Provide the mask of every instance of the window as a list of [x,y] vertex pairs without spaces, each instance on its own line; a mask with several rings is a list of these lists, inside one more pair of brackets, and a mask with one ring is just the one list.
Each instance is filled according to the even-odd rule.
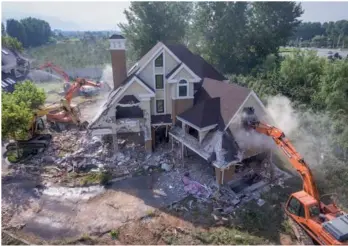
[[293,197],[292,197],[289,203],[288,207],[288,211],[293,214],[301,217],[305,217],[305,213],[303,205],[300,202],[300,201]]
[[163,67],[163,54],[162,54],[156,58],[155,61],[155,67]]
[[156,75],[155,77],[156,85],[156,89],[163,89],[163,75]]
[[178,97],[187,97],[188,95],[188,84],[186,80],[180,80],[178,86]]
[[156,100],[156,112],[159,113],[164,113],[164,100]]
[[320,214],[320,210],[318,205],[314,205],[309,208],[310,217],[318,217]]

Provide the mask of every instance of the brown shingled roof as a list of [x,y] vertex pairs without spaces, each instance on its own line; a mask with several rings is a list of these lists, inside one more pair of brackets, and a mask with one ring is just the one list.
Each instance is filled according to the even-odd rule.
[[198,76],[201,78],[209,78],[219,80],[225,80],[226,78],[210,64],[206,61],[199,55],[193,54],[185,45],[179,44],[171,44],[165,43],[166,47],[170,50],[187,66]]
[[224,125],[227,125],[229,121],[237,112],[239,108],[251,92],[248,88],[243,87],[233,83],[227,83],[207,78],[203,80],[202,86],[195,96],[195,103],[199,104],[200,102],[208,100],[212,98],[216,98],[216,97],[220,98],[220,111],[221,115]]
[[220,110],[220,98],[211,98],[213,99],[206,100],[199,103],[195,105],[191,108],[185,111],[179,115],[177,116],[179,117],[198,127],[198,128],[202,128],[216,124],[218,124]]

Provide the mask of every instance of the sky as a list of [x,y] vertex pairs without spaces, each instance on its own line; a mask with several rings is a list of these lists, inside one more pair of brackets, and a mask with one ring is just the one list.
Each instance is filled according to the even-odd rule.
[[[52,29],[71,30],[89,31],[98,30],[118,30],[117,24],[123,22],[127,22],[123,12],[130,6],[130,2],[94,2],[86,2],[82,1],[76,2],[64,2],[46,1],[44,2],[30,1],[21,2],[17,1],[2,1],[1,7],[2,21],[10,18],[19,19],[24,18],[29,16],[39,18],[45,20],[50,23]],[[331,1],[323,2],[317,2],[309,1],[307,2],[301,2],[304,10],[305,11],[301,18],[304,21],[317,21],[321,22],[330,21],[335,21],[343,19],[348,19],[348,2],[335,2]]]

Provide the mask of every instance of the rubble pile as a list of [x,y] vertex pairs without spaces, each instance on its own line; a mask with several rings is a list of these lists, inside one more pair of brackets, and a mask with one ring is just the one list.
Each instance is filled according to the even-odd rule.
[[141,146],[133,143],[122,146],[119,152],[113,153],[110,143],[104,142],[97,136],[92,137],[88,135],[86,131],[71,130],[58,133],[53,133],[53,138],[51,144],[44,153],[44,156],[37,156],[33,158],[36,163],[53,164],[59,168],[68,172],[74,171],[76,172],[83,171],[87,172],[89,171],[96,172],[106,169],[113,172],[114,176],[120,176],[129,174],[138,169],[140,165],[144,162],[146,155],[144,148]]

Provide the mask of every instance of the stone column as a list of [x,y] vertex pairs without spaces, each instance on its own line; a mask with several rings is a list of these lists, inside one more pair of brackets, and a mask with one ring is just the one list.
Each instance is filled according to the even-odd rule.
[[152,141],[154,140],[149,139],[151,140],[145,140],[145,150],[148,152],[152,153]]

